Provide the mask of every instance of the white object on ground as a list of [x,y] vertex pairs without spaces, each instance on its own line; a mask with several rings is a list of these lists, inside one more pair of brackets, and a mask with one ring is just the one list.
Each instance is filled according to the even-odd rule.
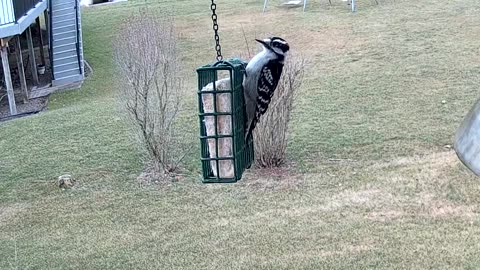
[[88,6],[93,4],[93,0],[80,0],[80,5],[83,6]]
[[292,0],[282,4],[283,6],[288,7],[298,7],[302,6],[302,1],[300,0]]

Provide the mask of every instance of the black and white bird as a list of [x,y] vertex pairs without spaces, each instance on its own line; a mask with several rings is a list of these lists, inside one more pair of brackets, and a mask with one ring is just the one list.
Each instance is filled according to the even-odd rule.
[[243,83],[246,111],[246,127],[245,140],[251,135],[260,118],[267,110],[281,76],[285,59],[290,48],[287,42],[283,39],[279,37],[272,37],[261,40],[256,39],[263,47],[263,51],[254,56],[248,64],[246,68],[246,72]]

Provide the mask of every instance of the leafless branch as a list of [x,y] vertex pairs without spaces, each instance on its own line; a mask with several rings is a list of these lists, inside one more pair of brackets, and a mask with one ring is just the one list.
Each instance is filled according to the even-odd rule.
[[256,164],[261,167],[277,167],[282,165],[286,159],[286,152],[288,137],[288,126],[293,108],[295,96],[302,83],[307,62],[302,56],[294,55],[290,55],[285,64],[282,76],[268,110],[261,118],[254,132],[255,146],[255,152]]
[[180,77],[180,62],[175,31],[172,19],[159,19],[155,16],[145,11],[140,15],[132,15],[124,22],[115,44],[115,58],[123,83],[118,92],[119,100],[142,147],[149,156],[156,169],[166,174],[176,171],[186,154],[177,138],[177,133],[175,129],[181,104],[181,98],[184,94],[183,78]]

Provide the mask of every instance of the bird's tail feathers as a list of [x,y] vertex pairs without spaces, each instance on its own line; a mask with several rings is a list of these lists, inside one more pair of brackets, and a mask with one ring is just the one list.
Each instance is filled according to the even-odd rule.
[[248,141],[250,136],[253,136],[253,131],[256,125],[256,121],[254,120],[252,120],[249,126],[245,135],[245,141]]

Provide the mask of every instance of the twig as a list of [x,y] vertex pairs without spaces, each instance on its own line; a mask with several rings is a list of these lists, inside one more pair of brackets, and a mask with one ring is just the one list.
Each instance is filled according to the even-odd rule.
[[245,41],[247,48],[248,56],[250,60],[251,57],[251,53],[249,47],[248,41],[246,35],[242,24],[240,22],[240,24],[242,31]]
[[343,159],[331,158],[333,159],[329,159],[329,161],[334,162],[356,162],[356,160],[350,159]]
[[190,153],[190,151],[194,148],[193,144],[189,149],[185,150],[185,153],[179,158],[177,162],[179,163],[183,161],[182,160],[186,157],[186,155]]
[[7,94],[3,94],[5,95],[0,96],[0,103],[2,101],[5,96],[7,96]]
[[47,180],[33,180],[30,182],[35,183],[44,183],[48,184],[53,183],[53,181]]
[[15,269],[18,269],[18,251],[17,244],[16,233],[14,229],[14,255],[15,265]]

